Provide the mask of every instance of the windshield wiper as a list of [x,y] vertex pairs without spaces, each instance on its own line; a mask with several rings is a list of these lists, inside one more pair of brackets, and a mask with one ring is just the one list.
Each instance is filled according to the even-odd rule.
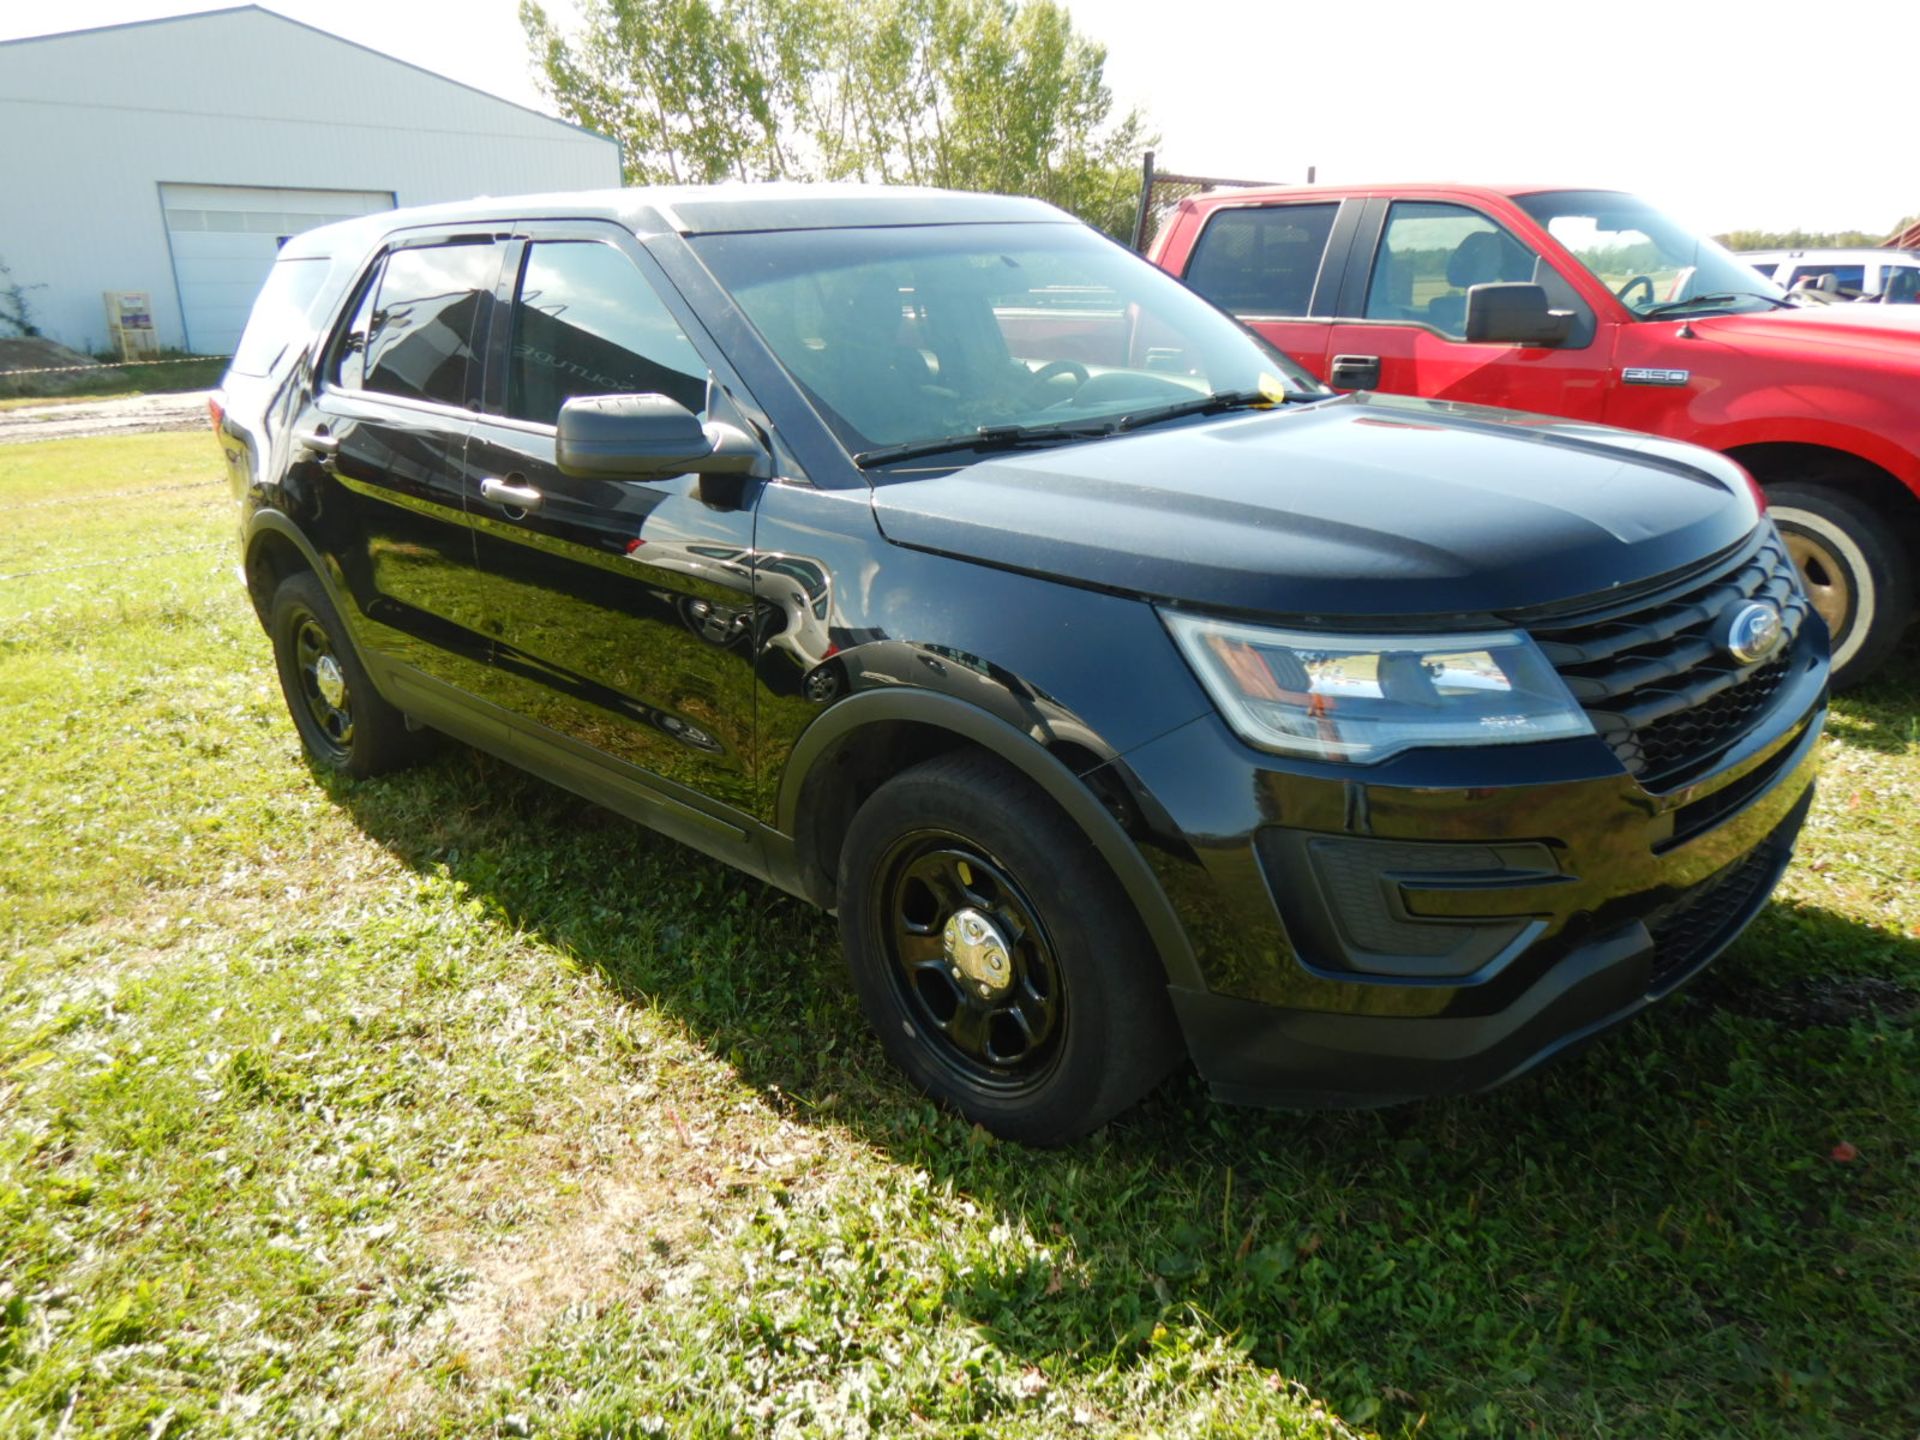
[[852,457],[856,466],[863,469],[889,462],[929,456],[957,450],[986,450],[1009,449],[1111,435],[1119,426],[1113,418],[1092,423],[1036,426],[1013,425],[984,425],[971,433],[896,444],[859,452]]
[[1764,301],[1778,308],[1795,308],[1789,301],[1755,292],[1715,292],[1655,304],[1640,312],[1640,318],[1653,318],[1703,305],[1721,305],[1749,298]]
[[1201,397],[1121,416],[1117,423],[1117,429],[1124,432],[1173,418],[1257,406],[1270,406],[1284,402],[1258,389],[1252,390],[1220,391]]
[[859,452],[852,457],[856,466],[864,469],[880,464],[966,449],[979,450],[1011,449],[1077,439],[1096,438],[1126,432],[1174,418],[1256,406],[1267,406],[1283,403],[1262,390],[1220,391],[1154,408],[1086,423],[1033,426],[1011,424],[982,426],[970,434],[906,442]]

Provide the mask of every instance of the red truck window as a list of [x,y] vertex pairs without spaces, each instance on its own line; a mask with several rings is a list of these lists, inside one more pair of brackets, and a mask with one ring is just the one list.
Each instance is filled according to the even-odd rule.
[[1339,206],[1335,203],[1228,208],[1219,210],[1209,219],[1192,252],[1184,277],[1188,284],[1215,304],[1238,316],[1298,317],[1307,315],[1326,244]]

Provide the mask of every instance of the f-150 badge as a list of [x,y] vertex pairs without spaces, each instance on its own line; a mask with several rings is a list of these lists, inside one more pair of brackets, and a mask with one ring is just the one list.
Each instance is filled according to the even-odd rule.
[[1684,386],[1690,381],[1690,371],[1682,369],[1644,368],[1625,368],[1623,372],[1623,383],[1665,386]]

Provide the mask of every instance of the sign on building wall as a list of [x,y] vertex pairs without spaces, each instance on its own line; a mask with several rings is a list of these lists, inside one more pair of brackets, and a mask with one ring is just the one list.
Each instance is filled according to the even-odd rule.
[[153,322],[151,299],[149,292],[109,291],[103,295],[107,313],[110,343],[124,362],[153,356],[158,353],[159,345]]

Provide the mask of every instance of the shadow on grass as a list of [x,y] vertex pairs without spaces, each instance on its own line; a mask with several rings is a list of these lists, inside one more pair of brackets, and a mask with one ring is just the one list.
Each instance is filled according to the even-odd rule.
[[1920,943],[1821,909],[1774,907],[1696,989],[1563,1063],[1488,1095],[1356,1114],[1261,1113],[1215,1106],[1192,1077],[1178,1078],[1099,1136],[1060,1153],[997,1145],[909,1092],[880,1058],[844,981],[833,923],[795,900],[456,746],[424,771],[333,791],[368,833],[420,871],[445,871],[518,925],[581,957],[627,998],[663,1007],[796,1118],[841,1126],[1033,1231],[1070,1257],[1064,1264],[963,1267],[949,1283],[945,1302],[990,1332],[1002,1350],[1048,1369],[1102,1369],[1208,1335],[1389,1433],[1464,1434],[1526,1428],[1652,1433],[1678,1426],[1806,1433],[1920,1418],[1911,1367],[1920,1207],[1910,1175],[1920,1099],[1911,1011],[1920,985]]
[[[1107,1369],[1209,1336],[1387,1433],[1426,1433],[1905,1433],[1920,1421],[1920,1388],[1912,1384],[1920,1197],[1911,1170],[1920,1123],[1919,940],[1814,906],[1775,904],[1692,989],[1572,1058],[1490,1094],[1370,1112],[1291,1114],[1225,1109],[1182,1076],[1089,1142],[1047,1154],[996,1144],[910,1093],[883,1061],[848,991],[833,923],[794,900],[473,753],[453,747],[436,766],[376,784],[333,788],[364,829],[418,870],[444,870],[518,925],[581,957],[627,998],[663,1007],[791,1115],[844,1128],[1046,1240],[1059,1259],[1039,1264],[973,1255],[949,1276],[944,1302],[989,1333],[1004,1352],[1050,1371]],[[1920,701],[1920,636],[1884,672],[1837,708],[1832,727],[1850,743],[1896,754],[1912,744]]]
[[1871,679],[1845,693],[1843,705],[1830,713],[1829,733],[1856,745],[1881,753],[1902,754],[1920,747],[1920,625],[1914,626],[1903,644]]

